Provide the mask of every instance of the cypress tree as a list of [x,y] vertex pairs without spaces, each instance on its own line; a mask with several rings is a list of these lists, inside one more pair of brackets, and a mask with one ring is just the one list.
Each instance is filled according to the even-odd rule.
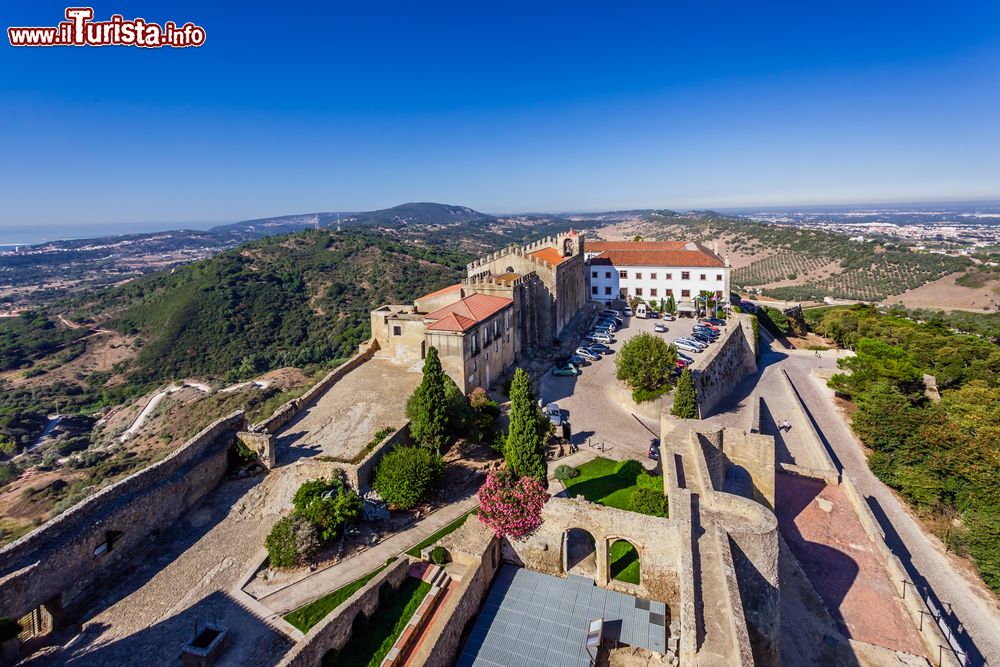
[[671,412],[674,416],[684,419],[694,419],[698,418],[698,411],[695,387],[690,369],[686,368],[682,370],[675,392],[674,400]]
[[431,345],[427,352],[423,369],[423,379],[412,395],[407,404],[407,415],[410,420],[410,432],[416,442],[439,453],[448,440],[448,405],[445,384],[445,377],[436,348]]
[[509,433],[504,453],[508,467],[519,477],[527,476],[535,478],[545,484],[547,476],[544,449],[545,436],[548,429],[543,416],[538,408],[533,394],[529,377],[522,369],[518,368],[515,372],[511,385],[510,396],[511,401]]

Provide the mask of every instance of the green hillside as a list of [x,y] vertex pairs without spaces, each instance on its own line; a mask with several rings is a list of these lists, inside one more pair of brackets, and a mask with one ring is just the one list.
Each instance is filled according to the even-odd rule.
[[241,380],[280,366],[326,364],[350,356],[369,335],[369,310],[382,303],[399,303],[460,280],[467,257],[453,252],[405,245],[378,234],[339,233],[322,230],[267,238],[169,272],[151,275],[107,291],[77,308],[77,315],[102,320],[120,332],[139,335],[144,345],[126,372],[130,382],[148,382],[199,374]]

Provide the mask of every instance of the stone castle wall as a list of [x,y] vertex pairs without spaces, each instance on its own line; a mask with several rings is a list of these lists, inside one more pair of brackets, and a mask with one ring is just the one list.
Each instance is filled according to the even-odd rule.
[[750,316],[739,314],[735,318],[731,318],[720,339],[703,354],[697,355],[691,369],[696,389],[700,417],[705,418],[711,415],[713,410],[724,400],[747,374],[755,372],[757,367]]
[[215,421],[164,459],[98,492],[42,526],[0,550],[0,614],[17,618],[44,604],[64,607],[71,613],[93,584],[108,577],[145,546],[153,533],[167,527],[211,492],[226,475],[227,451],[237,432],[244,429],[246,424],[244,413],[239,411]]
[[370,618],[379,605],[379,590],[384,583],[396,589],[408,575],[409,561],[403,557],[387,567],[310,630],[279,663],[279,667],[315,667],[321,664],[324,655],[331,649],[342,649],[351,638],[353,621],[357,614],[363,613]]
[[[542,512],[542,526],[523,541],[503,542],[504,559],[517,565],[548,574],[559,576],[565,575],[565,534],[571,529],[585,529],[595,540],[598,585],[631,594],[663,601],[672,607],[679,597],[677,567],[679,545],[677,529],[671,520],[643,515],[591,503],[581,498],[570,499],[553,497],[545,505]],[[618,539],[628,540],[639,553],[640,582],[638,586],[611,579],[609,575],[609,555],[611,544]]]

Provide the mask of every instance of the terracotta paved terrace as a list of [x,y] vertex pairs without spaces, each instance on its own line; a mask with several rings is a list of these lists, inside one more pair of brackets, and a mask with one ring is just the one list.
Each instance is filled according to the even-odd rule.
[[779,473],[776,480],[776,508],[782,535],[827,608],[849,638],[920,656],[925,656],[924,644],[899,598],[900,583],[890,580],[879,555],[868,537],[841,487]]

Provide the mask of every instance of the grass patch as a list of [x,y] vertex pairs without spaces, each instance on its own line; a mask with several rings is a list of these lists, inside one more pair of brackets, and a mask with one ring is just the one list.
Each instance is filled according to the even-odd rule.
[[358,636],[353,636],[344,647],[336,664],[343,667],[378,667],[391,648],[431,588],[429,584],[413,577],[407,577],[400,586],[385,603],[381,604],[369,620],[368,631]]
[[640,584],[640,569],[638,553],[635,547],[626,540],[618,540],[611,545],[610,554],[610,572],[613,579],[636,585]]
[[621,462],[599,457],[577,467],[581,475],[564,481],[569,495],[573,497],[581,496],[591,502],[632,512],[630,501],[632,492],[638,488],[649,488],[663,492],[663,481],[661,477],[652,475],[638,467],[639,473],[635,472],[636,462],[630,465],[623,465],[629,462]]
[[332,611],[339,606],[389,565],[394,559],[390,561],[368,574],[302,607],[291,612],[284,616],[285,620],[304,633],[314,626]]
[[435,543],[445,536],[453,532],[463,525],[469,516],[477,513],[477,509],[472,509],[428,537],[406,552],[409,556],[419,558],[421,550]]

